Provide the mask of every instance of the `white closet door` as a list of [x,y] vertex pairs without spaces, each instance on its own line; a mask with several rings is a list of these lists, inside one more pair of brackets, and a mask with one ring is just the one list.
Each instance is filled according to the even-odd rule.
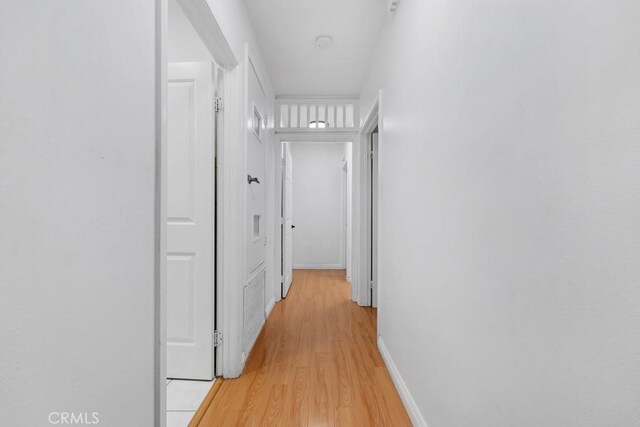
[[215,177],[214,165],[215,147],[215,124],[213,106],[215,74],[214,64],[203,62],[171,63],[168,68],[167,157],[167,378],[177,378],[211,380],[214,375],[214,356],[212,341],[214,327],[215,291],[214,265]]
[[292,157],[287,143],[284,154],[284,182],[283,189],[284,219],[283,223],[284,227],[283,234],[284,234],[283,243],[283,281],[282,296],[286,297],[292,282],[293,252],[293,229],[294,227],[292,218],[293,212],[293,200],[292,202],[293,188],[292,182],[293,176],[293,172]]

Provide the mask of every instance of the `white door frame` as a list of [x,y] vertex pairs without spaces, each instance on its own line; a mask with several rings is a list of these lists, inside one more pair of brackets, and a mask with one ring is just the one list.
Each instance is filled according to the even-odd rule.
[[[382,91],[380,90],[377,97],[362,124],[359,133],[357,146],[354,146],[354,173],[353,190],[356,202],[354,206],[354,217],[358,219],[356,227],[354,222],[354,260],[358,261],[353,268],[357,278],[356,294],[353,299],[361,306],[371,306],[373,303],[369,289],[369,271],[370,267],[369,250],[369,229],[370,219],[368,214],[369,180],[369,154],[368,150],[370,134],[378,127],[378,153],[382,144],[383,133],[382,108]],[[380,223],[381,201],[380,193],[378,192],[376,211],[377,211],[377,246],[381,247]],[[379,296],[381,277],[380,258],[378,249],[375,264],[376,290]],[[378,182],[381,178],[382,164],[381,156],[378,156],[377,162]],[[380,305],[379,297],[376,304]],[[358,167],[356,175],[356,165]]]
[[344,253],[343,261],[346,273],[346,279],[349,283],[351,281],[350,274],[350,264],[348,246],[349,228],[348,224],[352,221],[348,217],[348,199],[347,201],[348,193],[348,174],[351,172],[348,167],[346,155],[344,161],[342,168],[342,178],[341,189],[343,193],[341,198],[342,206],[341,204],[342,214],[342,221],[344,237],[341,243]]
[[[322,131],[305,132],[287,131],[275,131],[276,152],[278,153],[275,160],[275,176],[282,181],[282,163],[281,154],[284,143],[307,143],[311,142],[342,143],[352,143],[352,148],[358,139],[358,133],[354,132],[350,132],[330,131],[326,132]],[[282,240],[281,219],[280,215],[276,215],[274,219],[274,225],[276,232],[274,249],[275,253],[276,266],[280,266],[282,261],[282,248],[281,244]],[[282,283],[281,270],[276,267],[274,282],[277,288]],[[281,206],[282,200],[282,191],[275,191],[275,206]],[[281,189],[281,182],[279,182],[276,188]],[[354,264],[354,260],[352,260],[352,269]],[[282,299],[279,295],[278,302]],[[353,258],[356,258],[354,253]]]
[[378,280],[377,274],[378,262],[378,235],[379,231],[377,227],[378,223],[379,208],[377,204],[378,198],[378,168],[377,164],[379,159],[378,146],[379,133],[376,125],[375,130],[368,134],[368,141],[369,145],[368,149],[370,156],[367,162],[367,174],[368,178],[367,199],[367,217],[368,221],[367,226],[367,247],[368,251],[367,260],[367,264],[369,267],[367,271],[370,290],[369,294],[370,298],[370,305],[377,308]]
[[[223,68],[223,90],[226,107],[222,120],[218,120],[217,167],[217,189],[218,205],[216,210],[217,232],[217,270],[216,274],[217,288],[216,308],[217,328],[227,336],[234,336],[236,324],[230,317],[237,300],[226,284],[235,283],[241,267],[237,265],[241,258],[233,256],[242,250],[241,241],[238,237],[244,228],[242,223],[237,224],[237,218],[241,216],[241,201],[236,201],[240,192],[231,186],[235,179],[233,172],[237,170],[238,155],[232,142],[241,137],[243,112],[240,100],[243,93],[242,73],[238,71],[239,63],[212,12],[205,0],[177,0],[185,14],[219,66]],[[156,123],[156,190],[155,227],[156,233],[155,256],[155,337],[154,362],[155,382],[154,387],[155,425],[162,427],[166,425],[166,242],[167,164],[167,91],[168,45],[167,41],[168,27],[168,0],[156,0]],[[217,351],[216,375],[226,375],[234,369],[234,362],[240,359],[236,346],[224,345]]]

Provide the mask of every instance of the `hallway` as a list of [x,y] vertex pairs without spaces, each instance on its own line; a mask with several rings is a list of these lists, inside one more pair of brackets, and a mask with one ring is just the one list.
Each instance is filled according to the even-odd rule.
[[411,424],[376,346],[376,310],[359,306],[350,300],[350,287],[344,278],[344,270],[295,270],[293,284],[288,297],[275,307],[256,343],[240,379],[219,380],[214,387],[213,398],[207,409],[201,407],[191,426],[281,425],[294,426],[342,425],[372,425],[401,426]]

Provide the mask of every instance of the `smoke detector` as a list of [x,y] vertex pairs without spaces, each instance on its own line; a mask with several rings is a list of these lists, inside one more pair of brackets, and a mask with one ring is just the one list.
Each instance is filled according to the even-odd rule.
[[324,35],[323,36],[319,36],[316,40],[316,44],[318,47],[323,49],[329,47],[332,43],[333,41],[331,37]]
[[396,11],[400,2],[400,0],[389,0],[388,3],[388,11],[392,13]]

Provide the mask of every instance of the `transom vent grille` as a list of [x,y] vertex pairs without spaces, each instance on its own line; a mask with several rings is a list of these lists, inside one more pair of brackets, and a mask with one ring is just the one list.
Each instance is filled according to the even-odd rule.
[[277,124],[279,130],[310,130],[314,131],[329,130],[353,130],[358,128],[357,117],[357,100],[353,99],[331,100],[311,100],[307,99],[287,100],[281,99],[277,101]]

